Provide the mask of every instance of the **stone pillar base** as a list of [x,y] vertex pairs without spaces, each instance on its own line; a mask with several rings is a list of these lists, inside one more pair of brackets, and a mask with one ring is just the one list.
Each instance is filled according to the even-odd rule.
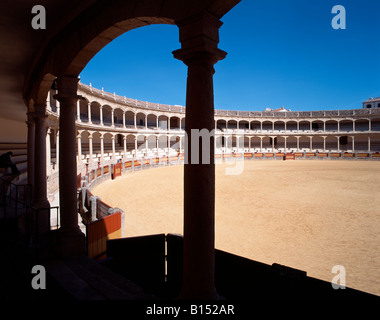
[[79,229],[75,232],[65,232],[59,229],[58,238],[58,246],[57,250],[60,257],[69,257],[82,255],[86,254],[85,236]]

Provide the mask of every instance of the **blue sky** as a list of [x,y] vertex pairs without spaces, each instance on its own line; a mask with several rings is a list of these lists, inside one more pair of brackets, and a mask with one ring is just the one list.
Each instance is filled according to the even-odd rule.
[[[362,108],[362,102],[370,97],[380,96],[380,0],[243,0],[222,18],[223,24],[220,30],[220,39],[219,48],[227,52],[227,58],[215,64],[214,86],[215,108],[219,109],[260,111],[268,107],[275,108],[283,106],[294,111]],[[82,82],[107,91],[131,98],[158,103],[185,105],[187,67],[180,61],[173,58],[172,51],[180,48],[178,27],[170,25],[154,25],[133,30],[117,38],[99,52],[89,63],[80,75]],[[335,5],[343,5],[346,10],[346,30],[334,30],[330,24],[334,16],[331,11]]]

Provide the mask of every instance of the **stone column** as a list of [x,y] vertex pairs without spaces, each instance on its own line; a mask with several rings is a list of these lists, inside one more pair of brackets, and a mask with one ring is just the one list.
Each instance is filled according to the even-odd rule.
[[46,156],[46,136],[47,132],[46,123],[47,116],[45,113],[45,103],[40,105],[35,105],[34,117],[35,123],[35,142],[34,165],[35,170],[34,173],[34,197],[33,206],[37,208],[46,208],[50,206],[49,202],[47,198],[47,176],[46,165],[47,161]]
[[60,249],[62,256],[71,256],[85,253],[85,237],[78,225],[77,196],[77,172],[76,151],[75,147],[76,139],[75,112],[76,103],[80,97],[77,94],[77,88],[79,79],[75,77],[65,76],[57,77],[57,83],[58,93],[55,97],[60,103],[61,110],[60,115],[60,133],[59,172],[60,204],[60,220],[61,224],[60,233]]
[[326,138],[328,137],[324,136],[323,137],[323,151],[326,152]]
[[111,109],[111,126],[114,127],[114,109]]
[[[32,185],[33,186],[34,185],[35,157],[35,127],[34,114],[28,111],[27,116],[27,120],[26,122],[28,130],[27,137],[27,172],[28,184]],[[33,189],[32,187],[32,199],[33,197],[34,187]]]
[[78,131],[77,138],[76,136],[77,140],[77,155],[78,159],[77,161],[78,163],[82,163],[82,150],[81,145],[82,147],[81,137],[82,131]]
[[103,165],[104,157],[104,135],[102,134],[101,133],[100,140],[101,156],[101,161]]
[[123,113],[123,128],[126,128],[126,121],[125,116],[126,112],[124,110]]
[[[91,104],[92,103],[88,102],[88,123],[90,124],[92,123],[91,112]],[[78,102],[80,101],[79,99]]]
[[156,151],[157,157],[159,154],[159,138],[160,137],[156,136]]
[[116,160],[115,151],[115,137],[113,134],[111,138],[112,144],[112,160]]
[[104,125],[103,122],[103,106],[100,106],[99,111],[100,109],[100,125],[103,126]]
[[127,157],[127,137],[125,136],[123,136],[123,141],[124,155],[124,159],[128,158]]
[[368,137],[368,152],[372,151],[371,150],[371,140],[369,135]]
[[93,160],[93,137],[91,132],[88,138],[89,140],[89,164],[91,164]]
[[80,113],[80,100],[78,100],[77,103],[77,120],[76,118],[77,122],[81,122]]
[[51,143],[50,139],[51,129],[49,128],[47,128],[46,137],[46,175],[49,176],[50,176],[51,172]]
[[137,145],[137,136],[134,137],[135,149],[135,158],[137,158],[137,148],[138,150]]
[[[209,13],[205,12],[199,15],[178,23],[180,35],[181,49],[174,51],[174,57],[184,62],[188,68],[186,104],[186,118],[185,129],[187,136],[187,141],[185,151],[185,158],[189,160],[184,164],[184,252],[183,286],[180,297],[184,299],[212,299],[217,297],[215,286],[215,255],[214,251],[215,239],[215,175],[214,152],[214,133],[210,138],[210,164],[202,163],[201,144],[199,150],[192,150],[191,141],[191,129],[206,129],[211,132],[214,128],[214,107],[213,84],[214,64],[226,56],[225,52],[217,48],[218,39],[218,30],[222,23]],[[193,152],[199,154],[200,164],[190,164]]]

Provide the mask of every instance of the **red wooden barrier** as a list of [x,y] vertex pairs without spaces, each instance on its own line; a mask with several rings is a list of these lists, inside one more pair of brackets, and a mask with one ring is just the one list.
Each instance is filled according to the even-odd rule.
[[117,212],[113,214],[105,217],[105,218],[97,220],[86,225],[87,243],[88,257],[95,259],[101,259],[106,257],[106,241],[110,239],[115,239],[121,237],[121,212]]
[[113,168],[113,179],[114,179],[119,176],[121,176],[122,167],[122,163],[118,163],[114,165]]

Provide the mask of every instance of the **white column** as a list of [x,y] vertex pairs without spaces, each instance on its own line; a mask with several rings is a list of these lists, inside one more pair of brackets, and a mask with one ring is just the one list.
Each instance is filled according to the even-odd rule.
[[355,136],[352,136],[352,151],[355,152],[355,141],[354,143]]
[[370,152],[371,148],[371,140],[369,135],[368,137],[368,152]]
[[51,172],[51,144],[50,137],[51,129],[49,128],[47,128],[46,141],[46,167],[47,165],[46,172],[47,176],[50,176]]
[[[91,116],[91,103],[88,102],[88,123],[92,124],[90,123],[92,123]],[[79,100],[78,101],[79,103]]]
[[113,134],[111,138],[112,144],[112,160],[116,160],[115,151],[115,137]]
[[326,136],[323,136],[323,151],[326,152]]
[[137,137],[136,135],[134,139],[135,145],[135,158],[137,158]]
[[111,109],[111,126],[114,127],[114,109]]
[[136,113],[134,113],[134,128],[136,129],[137,128],[137,124]]
[[100,106],[99,111],[100,109],[100,125],[103,126],[103,106]]
[[125,113],[127,112],[123,111],[123,128],[126,128],[126,124]]
[[101,161],[103,164],[104,158],[104,138],[103,134],[101,134],[100,139],[101,155]]
[[340,150],[340,137],[336,137],[337,139],[337,147],[339,153]]
[[147,115],[145,115],[145,129],[147,129]]
[[159,151],[159,138],[160,137],[156,136],[156,151],[158,157]]
[[77,121],[80,122],[81,122],[80,113],[80,98],[77,102]]
[[59,168],[59,158],[60,146],[59,142],[60,140],[59,135],[60,133],[59,128],[56,132],[56,170],[60,169]]
[[289,137],[285,136],[284,139],[284,152],[288,151],[287,150],[287,138]]
[[82,162],[82,157],[81,140],[81,135],[82,131],[79,131],[77,135],[77,161],[80,165]]
[[89,164],[91,164],[93,160],[93,138],[91,133],[88,138],[89,140]]
[[124,159],[126,159],[127,155],[127,137],[125,136],[123,136],[123,140],[124,152]]

